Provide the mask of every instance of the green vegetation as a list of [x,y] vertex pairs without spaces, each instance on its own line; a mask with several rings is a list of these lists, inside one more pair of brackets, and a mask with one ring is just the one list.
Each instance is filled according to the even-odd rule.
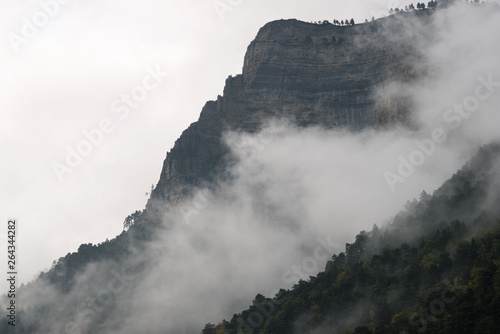
[[[319,333],[451,333],[496,333],[500,325],[500,235],[499,210],[492,206],[487,210],[483,210],[490,187],[498,177],[498,167],[499,145],[491,145],[482,149],[474,159],[431,196],[423,192],[418,201],[409,202],[405,210],[397,215],[388,227],[380,229],[375,225],[371,232],[360,232],[353,244],[346,244],[345,252],[332,256],[324,271],[306,281],[301,280],[289,291],[282,290],[278,297],[266,298],[258,294],[250,308],[215,326],[210,324],[203,329],[204,334],[233,333],[285,334],[294,332],[305,333],[317,328]],[[497,194],[492,202],[499,203]]]
[[[488,2],[477,0],[470,1],[464,0],[432,0],[426,3],[424,2],[421,3],[419,2],[415,5],[411,3],[403,8],[389,8],[389,14],[392,15],[406,13],[408,12],[433,10],[442,7],[444,8],[456,2],[461,1],[473,5],[483,6],[484,5],[490,5],[498,7],[498,4],[494,2]],[[318,24],[322,25],[331,24],[339,26],[351,26],[355,25],[354,19],[348,20],[340,20],[334,19],[331,23],[327,20],[314,21],[310,23]],[[372,17],[371,22],[375,21],[375,17]],[[366,18],[365,23],[370,23]]]
[[[271,299],[258,294],[249,308],[218,324],[206,324],[202,334],[245,333],[275,334],[299,332],[371,334],[380,333],[496,333],[500,325],[500,216],[498,184],[500,180],[500,143],[483,147],[472,160],[431,195],[422,192],[419,199],[407,203],[406,208],[395,216],[390,224],[380,228],[375,225],[371,231],[359,233],[353,243],[346,244],[345,251],[332,257],[322,272],[306,281],[301,280],[289,290],[282,290]],[[78,309],[88,313],[87,296],[98,296],[100,287],[106,286],[114,276],[112,268],[106,268],[107,263],[114,263],[116,268],[126,267],[128,275],[132,275],[137,283],[154,264],[154,258],[137,256],[158,235],[159,219],[140,212],[132,214],[130,228],[114,239],[97,245],[83,243],[75,253],[69,254],[55,262],[51,270],[40,275],[37,280],[19,288],[19,294],[39,296],[38,303],[18,311],[21,321],[16,329],[20,334],[46,332],[43,319],[73,319]],[[130,298],[126,289],[117,300],[89,319],[82,331],[86,333],[102,332],[100,327],[119,305]],[[92,272],[100,274],[83,279],[89,291],[87,295],[74,298],[74,286],[90,266],[98,266]],[[59,301],[43,298],[46,289],[58,291]],[[0,324],[0,333],[6,332],[7,321]],[[67,323],[56,324],[62,333]]]

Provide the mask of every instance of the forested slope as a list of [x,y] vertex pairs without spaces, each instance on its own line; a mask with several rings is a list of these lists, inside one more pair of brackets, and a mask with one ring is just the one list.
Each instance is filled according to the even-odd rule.
[[497,333],[500,326],[500,217],[498,205],[499,201],[500,147],[497,143],[482,148],[474,158],[431,196],[423,192],[418,201],[409,202],[404,210],[397,215],[389,225],[379,229],[376,225],[371,232],[361,231],[352,244],[346,244],[345,252],[332,256],[324,271],[306,281],[301,280],[289,291],[283,290],[271,299],[258,294],[249,308],[216,326],[208,324],[202,333],[258,333],[262,334],[299,333],[429,333]]

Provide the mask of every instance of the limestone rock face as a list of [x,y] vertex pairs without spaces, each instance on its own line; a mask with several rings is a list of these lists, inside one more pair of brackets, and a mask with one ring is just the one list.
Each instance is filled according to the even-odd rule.
[[417,74],[412,65],[418,56],[410,38],[399,38],[392,31],[404,30],[406,25],[393,17],[368,23],[346,27],[336,26],[329,24],[313,24],[292,20],[275,21],[265,25],[247,49],[242,74],[227,78],[223,95],[205,105],[198,120],[183,132],[165,159],[159,182],[148,205],[155,199],[173,204],[179,203],[192,187],[211,181],[217,170],[222,168],[221,160],[228,151],[221,141],[224,130],[235,129],[251,132],[258,130],[263,121],[270,118],[283,117],[293,119],[299,126],[320,125],[330,128],[343,127],[355,131],[368,127],[387,126],[395,122],[409,123],[409,101],[402,97],[376,93],[390,82],[405,82],[414,80]]

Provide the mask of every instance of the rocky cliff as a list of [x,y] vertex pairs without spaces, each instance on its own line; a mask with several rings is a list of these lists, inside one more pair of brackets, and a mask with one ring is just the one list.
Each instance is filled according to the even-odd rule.
[[[418,55],[411,38],[402,33],[411,18],[393,17],[353,26],[337,26],[330,24],[314,24],[291,20],[280,20],[269,23],[262,27],[247,49],[242,74],[227,78],[223,95],[205,105],[198,120],[185,130],[165,159],[159,182],[153,192],[148,207],[156,200],[177,203],[189,192],[190,187],[199,185],[212,179],[226,150],[221,140],[224,130],[235,129],[251,132],[257,130],[264,120],[274,117],[285,117],[293,119],[300,126],[315,125],[319,124],[326,127],[345,127],[353,130],[390,125],[395,122],[409,123],[409,101],[402,97],[388,94],[378,95],[381,88],[392,82],[413,80],[417,75],[412,65]],[[411,20],[424,20],[421,16]]]

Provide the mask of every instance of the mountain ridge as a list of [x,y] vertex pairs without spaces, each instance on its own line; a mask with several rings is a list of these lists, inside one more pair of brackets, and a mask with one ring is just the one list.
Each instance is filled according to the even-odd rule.
[[[369,334],[427,333],[493,333],[500,325],[495,315],[500,308],[500,210],[496,204],[500,199],[498,188],[500,157],[500,142],[485,145],[458,171],[430,196],[423,191],[419,199],[411,202],[386,226],[379,228],[375,225],[371,232],[361,231],[352,243],[346,243],[345,251],[332,256],[322,271],[306,280],[301,279],[289,290],[281,289],[277,295],[268,297],[257,294],[249,308],[234,314],[230,321],[224,320],[216,326],[210,323],[205,326],[202,334],[241,334],[245,333],[276,334],[311,332],[316,333]],[[475,303],[477,297],[483,303]]]
[[178,204],[191,193],[192,188],[214,181],[214,176],[224,168],[220,163],[228,151],[222,141],[222,134],[229,130],[256,132],[264,121],[273,118],[292,118],[299,126],[320,125],[328,128],[341,127],[355,131],[370,127],[385,127],[396,123],[411,126],[410,103],[410,98],[385,92],[383,98],[378,98],[379,90],[391,82],[408,82],[416,79],[418,75],[411,63],[420,56],[411,41],[405,38],[395,39],[387,33],[395,29],[409,29],[406,21],[426,19],[430,14],[416,13],[408,17],[386,18],[364,24],[342,27],[329,24],[312,24],[293,19],[273,21],[262,27],[247,49],[242,74],[227,78],[223,94],[214,101],[208,101],[203,108],[198,121],[191,124],[181,135],[167,155],[157,184],[146,207],[147,211],[154,211],[155,204]]
[[[411,127],[411,101],[408,97],[393,95],[383,87],[391,82],[405,83],[417,80],[420,75],[412,62],[421,56],[407,37],[412,31],[400,30],[406,37],[402,40],[385,33],[397,29],[410,29],[412,19],[425,20],[431,11],[405,14],[349,27],[311,24],[294,20],[280,20],[264,25],[248,48],[242,74],[227,79],[223,95],[205,104],[198,120],[187,128],[167,154],[158,183],[144,211],[131,215],[127,229],[115,238],[98,245],[82,244],[77,251],[59,259],[47,273],[43,273],[33,282],[19,289],[20,295],[26,296],[19,311],[21,333],[111,333],[135,332],[130,325],[152,332],[165,332],[165,323],[150,324],[150,318],[164,320],[166,314],[172,317],[172,332],[192,333],[196,322],[184,323],[166,310],[181,309],[183,299],[193,294],[192,289],[183,295],[164,296],[166,288],[175,283],[186,284],[188,276],[177,275],[171,266],[182,265],[193,257],[197,267],[202,265],[196,257],[206,250],[198,242],[220,240],[210,230],[211,226],[202,226],[192,241],[184,235],[164,239],[159,236],[164,232],[169,236],[170,207],[183,202],[196,187],[205,186],[225,172],[229,150],[222,141],[225,131],[257,132],[264,121],[276,118],[290,118],[299,126],[317,126],[358,131],[368,128],[381,128],[399,124]],[[487,169],[496,168],[498,162],[487,164],[489,150],[492,157],[500,155],[498,145],[490,145],[478,153],[478,158],[454,176],[431,196],[423,193],[420,200],[409,204],[405,213],[397,216],[392,227],[361,233],[352,244],[348,242],[344,256],[337,255],[329,261],[326,270],[309,282],[300,281],[296,290],[289,292],[290,302],[261,324],[263,333],[291,333],[291,328],[300,322],[299,332],[310,331],[323,323],[329,301],[325,296],[342,298],[352,292],[355,298],[360,297],[360,289],[350,290],[349,282],[364,283],[353,278],[367,273],[361,259],[367,256],[365,251],[377,252],[374,262],[389,266],[391,259],[403,257],[421,261],[415,254],[428,248],[434,250],[432,244],[466,226],[453,220],[467,220],[467,226],[491,227],[498,215],[497,211],[482,216],[484,194],[489,190]],[[406,262],[410,268],[396,266],[399,274],[385,277],[379,267],[373,267],[380,284],[373,287],[377,303],[373,308],[362,308],[361,323],[351,322],[341,327],[348,329],[362,324],[354,333],[372,333],[376,326],[383,325],[377,333],[398,333],[406,328],[409,314],[399,314],[403,320],[392,324],[390,317],[405,300],[387,300],[384,290],[391,291],[391,297],[400,297],[400,291],[389,290],[399,277],[406,285],[417,268]],[[273,299],[257,295],[257,304],[221,324],[224,328],[206,328],[206,333],[234,333],[242,321],[250,322],[248,318],[258,306]],[[438,254],[425,254],[425,274],[446,276],[451,252],[439,248]],[[207,309],[197,315],[207,318],[212,300],[202,291],[200,304]],[[181,254],[178,240],[194,244],[192,254]],[[116,282],[118,276],[129,287],[118,294],[111,282]],[[216,255],[231,261],[230,247],[217,249]],[[151,302],[155,315],[145,314],[142,307]],[[223,279],[228,272],[212,273],[214,282]],[[180,222],[179,231],[188,232],[196,229]],[[475,275],[476,280],[492,274],[490,260],[485,275]],[[431,241],[421,246],[418,240],[424,234]],[[400,247],[401,240],[417,246]],[[144,318],[139,318],[134,307],[139,307]],[[351,304],[338,304],[346,312]],[[405,285],[405,289],[418,297],[412,289]],[[376,318],[371,328],[366,323]],[[435,281],[424,281],[426,287]],[[113,299],[106,299],[111,290]],[[174,308],[153,308],[166,305]],[[438,229],[436,236],[428,237]],[[380,238],[372,238],[378,232]]]

